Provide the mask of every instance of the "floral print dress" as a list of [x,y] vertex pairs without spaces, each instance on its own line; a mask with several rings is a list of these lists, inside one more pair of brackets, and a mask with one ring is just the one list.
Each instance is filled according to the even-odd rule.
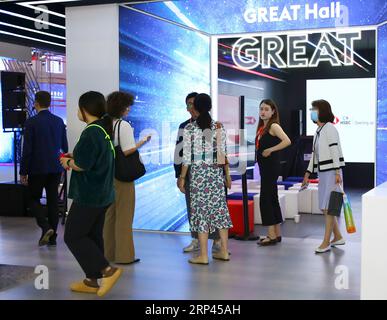
[[216,124],[213,120],[210,128],[203,132],[195,121],[185,126],[183,138],[183,164],[190,166],[190,197],[191,219],[190,224],[192,232],[205,233],[211,233],[219,229],[225,229],[232,228],[232,224],[227,205],[224,178],[223,166],[218,165],[218,158],[219,154],[226,155],[226,132],[222,125],[218,130]]

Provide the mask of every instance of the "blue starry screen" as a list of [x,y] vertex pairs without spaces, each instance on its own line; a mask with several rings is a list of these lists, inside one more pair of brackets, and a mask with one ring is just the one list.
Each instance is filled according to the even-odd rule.
[[129,114],[128,118],[134,129],[136,141],[148,134],[152,134],[151,142],[140,149],[140,153],[148,173],[136,182],[136,217],[134,223],[134,228],[145,229],[175,231],[188,231],[185,201],[184,195],[177,189],[175,175],[173,167],[173,156],[177,132],[179,125],[190,117],[186,110],[185,99],[186,95],[193,91],[209,93],[209,62],[210,58],[209,47],[209,37],[142,14],[128,9],[120,8],[120,90],[135,94],[136,100]]
[[380,184],[387,181],[387,99],[386,95],[387,77],[387,26],[385,25],[378,29],[378,102],[377,125],[376,157],[376,183]]
[[[290,30],[349,26],[376,25],[386,20],[387,14],[387,2],[383,0],[341,0],[337,1],[331,0],[242,0],[182,0],[178,1],[161,1],[153,3],[147,3],[134,5],[135,8],[160,16],[166,19],[185,24],[213,35],[236,33],[257,32],[283,30]],[[330,17],[314,19],[311,13],[307,19],[305,13],[306,5],[312,10],[316,4],[318,10],[324,7],[330,9],[331,3],[340,4],[341,16],[337,17],[329,11]],[[269,11],[269,7],[277,7],[277,16],[281,17],[285,7],[290,14],[290,19],[283,18],[277,21],[267,21],[255,19],[260,8]],[[292,6],[300,6],[295,20],[292,12]],[[251,10],[250,15],[244,16],[247,10]]]

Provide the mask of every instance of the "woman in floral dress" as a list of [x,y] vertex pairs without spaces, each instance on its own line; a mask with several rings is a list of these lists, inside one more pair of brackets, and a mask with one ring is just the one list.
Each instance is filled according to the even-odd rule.
[[229,167],[226,160],[226,133],[224,127],[220,123],[213,121],[209,112],[211,109],[211,98],[206,94],[200,94],[195,98],[194,107],[199,114],[198,118],[193,122],[187,125],[184,130],[183,143],[183,165],[178,184],[180,190],[185,194],[185,179],[190,165],[190,179],[191,231],[198,232],[200,247],[200,255],[189,260],[190,263],[199,264],[208,264],[208,234],[218,230],[221,238],[221,250],[213,254],[213,258],[224,261],[229,261],[228,242],[228,230],[232,225],[227,205],[225,187],[231,188],[231,178],[229,172]]

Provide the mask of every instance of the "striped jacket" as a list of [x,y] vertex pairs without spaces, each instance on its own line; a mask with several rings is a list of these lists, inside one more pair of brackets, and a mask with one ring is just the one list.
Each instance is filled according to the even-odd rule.
[[[318,128],[314,136],[313,143],[312,156],[308,167],[307,172],[312,173],[322,172],[327,171],[339,169],[345,166],[344,158],[342,152],[339,135],[337,129],[332,123],[329,122],[322,126]],[[318,136],[318,143],[316,143],[316,139]],[[318,146],[318,153],[315,152]]]

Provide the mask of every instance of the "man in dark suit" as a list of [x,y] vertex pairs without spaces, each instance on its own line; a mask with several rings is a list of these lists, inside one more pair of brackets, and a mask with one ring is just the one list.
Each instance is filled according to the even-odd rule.
[[[66,127],[62,119],[52,114],[49,110],[51,99],[50,93],[45,91],[40,91],[35,94],[35,102],[34,107],[38,113],[25,122],[23,149],[20,167],[20,175],[21,181],[24,185],[28,185],[30,196],[30,201],[29,206],[31,211],[36,218],[38,226],[42,229],[42,235],[39,241],[39,246],[49,245],[56,246],[57,228],[59,219],[58,196],[58,189],[63,168],[60,164],[59,159],[61,152],[68,153],[68,144],[66,134]],[[40,202],[44,188],[46,192],[47,212],[42,206]]]
[[[184,129],[186,125],[194,121],[198,117],[198,112],[194,108],[194,101],[198,93],[194,92],[188,94],[185,100],[186,104],[186,108],[192,117],[179,125],[179,128],[174,155],[174,162],[175,176],[177,180],[180,177],[182,165],[183,151],[183,137]],[[192,242],[182,250],[186,253],[200,250],[199,249],[198,234],[194,232],[191,232]],[[185,195],[187,208],[188,220],[190,223],[190,207],[189,178],[189,174],[187,174],[185,182]],[[212,248],[212,252],[216,252],[220,250],[220,238],[219,233],[220,232],[216,231],[209,235],[209,239],[213,239],[214,241]]]

